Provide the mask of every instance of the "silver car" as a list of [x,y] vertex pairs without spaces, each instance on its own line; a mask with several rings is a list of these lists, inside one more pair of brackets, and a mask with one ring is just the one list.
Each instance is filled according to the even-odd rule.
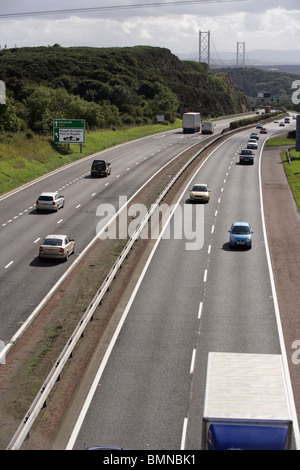
[[36,210],[38,211],[43,210],[47,210],[58,211],[59,209],[64,207],[64,201],[65,203],[64,197],[58,192],[43,192],[39,197],[36,202]]
[[258,144],[256,139],[250,139],[247,144],[247,149],[258,149]]
[[74,253],[75,245],[75,241],[67,235],[51,234],[46,237],[43,242],[39,249],[39,258],[44,258],[61,259],[66,261],[70,255]]

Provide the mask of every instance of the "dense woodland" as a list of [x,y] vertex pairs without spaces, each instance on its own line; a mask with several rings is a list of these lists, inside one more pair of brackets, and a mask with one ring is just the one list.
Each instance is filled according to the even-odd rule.
[[[292,103],[292,94],[294,90],[292,87],[293,82],[300,79],[300,75],[296,73],[283,72],[278,70],[264,70],[259,68],[239,67],[234,68],[228,68],[216,69],[223,73],[229,74],[234,83],[242,89],[246,93],[249,98],[257,98],[258,93],[266,92],[276,97],[279,96],[279,102],[280,106],[291,107]],[[298,111],[300,111],[300,107],[298,106]]]
[[46,47],[4,49],[0,51],[0,80],[4,81],[6,88],[6,105],[0,105],[0,131],[12,132],[25,131],[28,136],[32,133],[51,133],[54,119],[85,119],[88,129],[112,128],[127,125],[140,125],[155,122],[157,114],[164,115],[166,121],[173,122],[180,114],[181,108],[192,108],[206,117],[216,117],[222,115],[248,111],[250,107],[249,100],[243,91],[233,83],[227,72],[209,70],[207,64],[180,60],[167,49],[144,46],[125,48],[99,48],[79,47],[65,48],[57,45]]

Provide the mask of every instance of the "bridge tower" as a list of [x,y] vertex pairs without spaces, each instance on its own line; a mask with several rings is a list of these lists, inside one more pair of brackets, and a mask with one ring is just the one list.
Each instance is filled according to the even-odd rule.
[[239,66],[245,66],[245,42],[237,42],[237,58],[236,65]]
[[199,31],[199,62],[206,62],[209,66],[210,64],[210,31],[206,32]]

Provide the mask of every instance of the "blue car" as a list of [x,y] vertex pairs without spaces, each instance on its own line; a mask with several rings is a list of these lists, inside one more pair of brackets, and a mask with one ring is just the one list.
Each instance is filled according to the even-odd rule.
[[250,249],[252,248],[252,235],[253,231],[250,226],[251,225],[247,222],[234,222],[231,227],[229,231],[230,235],[230,248],[232,248],[238,246],[242,246],[246,247]]

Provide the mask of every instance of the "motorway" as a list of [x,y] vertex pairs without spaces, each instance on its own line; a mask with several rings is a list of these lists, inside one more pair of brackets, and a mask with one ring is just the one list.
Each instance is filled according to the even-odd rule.
[[[1,313],[0,340],[5,343],[9,342],[19,329],[73,262],[96,236],[96,228],[99,221],[95,215],[99,204],[109,203],[118,208],[120,195],[129,198],[165,164],[181,152],[208,136],[196,135],[184,135],[180,129],[148,137],[124,144],[83,159],[45,176],[15,191],[0,198],[0,291]],[[60,233],[67,234],[76,240],[75,255],[70,257],[68,263],[46,260],[42,262],[38,259],[39,244],[49,233]],[[60,191],[65,197],[65,207],[54,213],[36,213],[35,202],[42,191]],[[91,178],[90,173],[91,163],[94,158],[103,158],[111,162],[112,172],[108,178]],[[218,122],[216,133],[229,126],[230,119]]]
[[[132,449],[199,449],[201,440],[201,417],[204,396],[206,361],[208,351],[224,351],[281,353],[265,251],[260,205],[259,178],[258,164],[259,150],[254,166],[239,166],[238,161],[238,150],[244,147],[250,135],[249,129],[231,137],[214,151],[201,167],[179,199],[178,213],[184,214],[188,207],[189,187],[195,182],[208,182],[212,191],[210,204],[195,207],[202,222],[200,243],[195,249],[186,249],[190,241],[184,238],[164,239],[159,242],[139,287],[124,313],[126,319],[102,375],[96,377],[97,387],[88,411],[77,424],[69,443],[69,448],[82,449],[89,445],[120,445]],[[110,203],[118,207],[119,196],[126,195],[128,199],[157,171],[178,154],[205,137],[201,135],[183,135],[180,129],[145,138],[101,152],[101,157],[112,162],[112,174],[108,178],[91,179],[90,168],[94,155],[54,172],[0,199],[1,215],[0,225],[1,249],[0,284],[1,314],[0,340],[8,342],[65,272],[96,235],[97,218],[96,213],[99,204]],[[38,243],[49,233],[67,233],[76,240],[75,255],[66,263],[38,261]],[[228,229],[233,221],[238,219],[248,220],[254,230],[254,242],[252,250],[230,250]],[[34,203],[40,193],[46,190],[60,190],[66,198],[65,208],[56,213],[45,214],[36,212]],[[228,126],[228,120],[217,123],[217,132]],[[279,132],[278,125],[272,124],[265,126],[272,132]],[[268,136],[260,135],[259,148]]]
[[[238,163],[239,150],[245,146],[250,134],[249,129],[230,137],[215,149],[200,167],[179,200],[178,210],[182,215],[188,205],[189,189],[194,182],[208,183],[211,189],[211,200],[197,213],[203,224],[203,245],[187,250],[187,240],[184,236],[180,238],[161,239],[156,245],[151,258],[125,310],[122,329],[114,341],[111,353],[96,375],[93,388],[70,438],[67,449],[83,449],[89,446],[115,445],[131,449],[160,450],[201,449],[201,422],[203,411],[207,357],[209,351],[281,354],[280,340],[265,247],[260,194],[259,161],[263,141],[273,132],[278,132],[278,124],[268,124],[269,135],[261,135],[254,166],[243,166]],[[237,220],[249,221],[254,231],[252,250],[229,249],[229,229],[232,222]]]

